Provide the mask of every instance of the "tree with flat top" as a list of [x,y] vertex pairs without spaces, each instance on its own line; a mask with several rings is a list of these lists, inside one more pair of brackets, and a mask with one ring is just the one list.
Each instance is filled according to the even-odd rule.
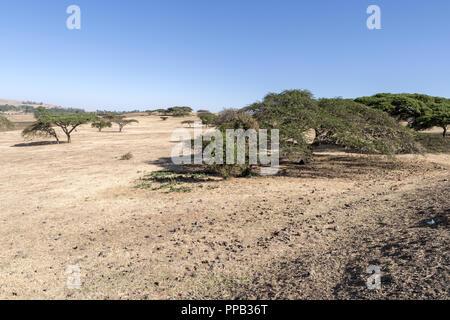
[[67,138],[67,142],[71,144],[71,135],[80,125],[88,123],[94,121],[98,120],[98,117],[92,114],[57,114],[45,113],[40,115],[37,121],[30,126],[25,129],[23,133],[24,134],[29,137],[37,136],[42,135],[48,135],[53,136],[59,141],[54,131],[53,126],[59,127],[65,134]]
[[112,125],[111,121],[99,120],[94,122],[90,125],[94,128],[97,128],[100,133],[104,128],[110,128]]
[[134,119],[126,119],[126,117],[127,116],[123,115],[110,114],[103,117],[104,120],[117,124],[119,127],[119,132],[122,132],[123,128],[128,125],[132,123],[138,123],[138,121]]

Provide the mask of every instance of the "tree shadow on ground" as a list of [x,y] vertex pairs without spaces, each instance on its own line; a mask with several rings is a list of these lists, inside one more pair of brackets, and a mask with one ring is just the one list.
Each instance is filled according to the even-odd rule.
[[382,174],[396,170],[402,170],[411,169],[412,167],[423,168],[422,164],[416,164],[403,162],[398,160],[394,157],[389,158],[380,156],[354,155],[341,155],[315,154],[312,161],[305,163],[294,162],[286,160],[280,161],[280,169],[278,175],[288,177],[311,178],[325,178],[329,179],[350,178],[371,174],[378,173]]
[[[351,179],[357,176],[362,176],[372,174],[387,174],[395,170],[399,171],[423,168],[425,164],[421,162],[416,163],[400,161],[393,157],[372,156],[362,155],[348,155],[344,154],[340,155],[319,154],[315,154],[313,160],[307,163],[301,162],[297,162],[281,159],[278,173],[274,176],[293,177],[315,179]],[[152,161],[148,161],[147,164],[156,165],[162,168],[161,170],[170,171],[177,173],[205,173],[209,175],[218,176],[217,174],[208,169],[207,165],[181,164],[174,164],[170,157],[165,157]],[[252,171],[258,175],[261,167],[255,166]],[[194,156],[192,156],[190,163],[194,162]]]
[[[154,165],[161,167],[161,171],[165,171],[172,172],[178,175],[176,179],[179,181],[189,183],[195,183],[209,181],[213,180],[206,177],[215,177],[216,179],[221,178],[219,175],[207,169],[206,165],[184,164],[174,164],[170,157],[164,157],[158,159],[154,161],[148,161],[147,164]],[[166,177],[162,176],[154,178],[155,182],[159,182],[164,183],[169,181],[172,177]],[[192,155],[191,159],[191,163],[193,163],[194,158]]]
[[[36,146],[53,145],[58,144],[56,141],[38,141],[40,142],[35,142],[21,143],[10,146],[12,147],[29,147]],[[65,141],[60,141],[59,144],[64,144],[68,142]]]

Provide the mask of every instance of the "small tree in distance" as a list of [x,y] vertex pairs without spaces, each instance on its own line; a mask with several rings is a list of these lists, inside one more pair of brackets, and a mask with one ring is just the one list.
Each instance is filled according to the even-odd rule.
[[186,124],[190,127],[192,127],[192,125],[196,122],[193,120],[186,120],[181,122],[183,123],[181,124]]
[[123,128],[127,125],[131,124],[132,123],[138,123],[138,120],[132,119],[124,119],[116,122],[119,126],[119,132],[122,132]]
[[99,120],[94,122],[90,125],[94,128],[97,128],[100,133],[104,128],[110,128],[112,127],[112,123],[109,121],[101,120]]
[[119,132],[122,132],[123,128],[127,125],[131,124],[132,123],[138,123],[138,121],[134,119],[126,119],[126,116],[124,115],[117,115],[112,114],[104,116],[104,120],[117,124],[119,127]]
[[198,115],[198,116],[202,122],[206,127],[214,125],[215,120],[217,119],[217,115],[210,113],[202,113]]

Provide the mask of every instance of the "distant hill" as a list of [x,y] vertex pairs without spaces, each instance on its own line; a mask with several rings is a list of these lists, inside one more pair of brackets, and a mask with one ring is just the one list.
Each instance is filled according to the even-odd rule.
[[39,107],[43,107],[48,109],[52,109],[52,112],[57,113],[83,113],[87,111],[81,109],[62,107],[64,106],[58,106],[41,102],[29,101],[14,100],[4,99],[0,99],[0,113],[9,115],[27,113],[33,113],[35,109]]
[[40,106],[47,108],[56,108],[56,107],[60,108],[64,108],[65,107],[55,105],[38,102],[33,101],[17,100],[0,99],[0,105],[10,105],[18,107],[19,106],[25,105],[32,106],[36,108]]

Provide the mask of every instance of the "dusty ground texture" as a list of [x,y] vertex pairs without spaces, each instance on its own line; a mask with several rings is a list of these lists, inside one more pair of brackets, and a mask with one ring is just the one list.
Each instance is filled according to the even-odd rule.
[[[81,127],[73,136],[73,144],[24,144],[18,130],[0,133],[0,299],[174,299],[178,298],[287,299],[449,299],[449,269],[450,159],[448,154],[417,156],[406,155],[393,159],[369,157],[335,152],[321,152],[310,165],[286,165],[279,176],[185,182],[192,191],[166,193],[162,190],[136,189],[136,180],[147,173],[165,168],[174,143],[170,142],[172,130],[181,126],[181,118],[162,121],[157,117],[137,117],[140,123],[127,127],[122,134],[113,128],[100,133],[88,126]],[[78,265],[81,271],[81,289],[67,289],[67,266]],[[381,268],[381,290],[369,290],[366,285],[370,264]],[[135,156],[129,161],[119,161],[120,156],[129,151]]]

